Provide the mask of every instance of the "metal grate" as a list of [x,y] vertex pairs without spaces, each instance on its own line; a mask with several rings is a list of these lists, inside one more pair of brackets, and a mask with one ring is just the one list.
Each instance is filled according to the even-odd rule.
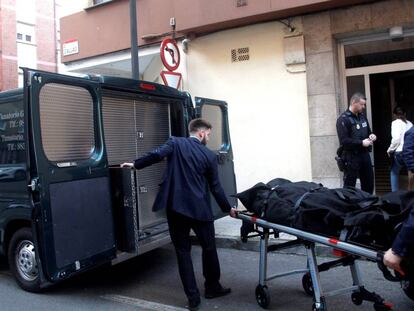
[[104,131],[105,143],[108,156],[108,161],[109,165],[116,165],[125,162],[129,162],[133,160],[137,157],[136,148],[136,138],[134,110],[134,100],[131,99],[103,96],[102,101],[102,108],[104,127]]
[[40,113],[41,135],[43,147],[47,158],[52,161],[62,161],[88,159],[95,148],[93,106],[93,100],[91,95],[87,89],[81,87],[52,83],[48,83],[41,88],[39,99]]
[[232,62],[248,61],[250,58],[249,51],[249,47],[244,47],[242,48],[232,49],[231,52],[231,58]]
[[[135,104],[136,128],[137,132],[137,149],[138,157],[142,156],[148,152],[166,142],[170,135],[170,105],[165,102],[157,103],[136,100]],[[141,229],[164,221],[165,215],[165,211],[152,212],[151,208],[155,200],[167,162],[163,161],[138,171],[137,178],[139,207],[139,226]]]
[[[130,162],[152,150],[167,141],[171,133],[170,124],[170,104],[162,100],[156,102],[142,100],[135,98],[128,94],[116,92],[108,92],[103,98],[103,109],[104,133],[106,148],[108,155],[108,161],[110,165],[116,165],[125,162]],[[163,161],[138,171],[136,175],[136,180],[138,195],[139,226],[140,230],[165,221],[165,211],[152,212],[152,207],[156,197],[167,162]]]
[[236,0],[236,7],[240,7],[248,5],[247,4],[247,0]]

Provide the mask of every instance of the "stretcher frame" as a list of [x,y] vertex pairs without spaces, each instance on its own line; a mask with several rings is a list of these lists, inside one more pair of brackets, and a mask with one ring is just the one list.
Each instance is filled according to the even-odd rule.
[[[238,212],[236,217],[246,222],[254,225],[254,229],[255,235],[250,235],[244,238],[256,236],[260,236],[259,252],[260,250],[259,267],[259,283],[256,288],[256,299],[258,304],[263,308],[267,308],[270,303],[270,296],[267,285],[267,282],[276,278],[303,273],[302,284],[306,293],[313,296],[313,300],[312,311],[327,311],[325,297],[338,295],[350,292],[352,301],[355,305],[360,305],[364,301],[374,302],[373,306],[376,311],[384,311],[392,309],[392,304],[385,302],[384,299],[374,292],[370,292],[364,288],[357,260],[362,259],[377,262],[382,271],[387,279],[391,281],[398,281],[398,279],[390,275],[389,272],[382,264],[383,253],[346,242],[278,224],[269,222],[259,218],[246,212]],[[302,245],[306,248],[307,265],[306,269],[293,270],[269,276],[267,274],[267,256],[268,252],[289,248],[298,245]],[[347,287],[327,292],[323,292],[320,281],[319,273],[338,266],[349,266],[353,282],[352,286]],[[316,255],[315,247],[316,243],[331,247],[335,251],[341,251],[343,256],[339,259],[328,262],[318,265]],[[296,237],[298,239],[278,244],[269,246],[269,236],[282,232]]]

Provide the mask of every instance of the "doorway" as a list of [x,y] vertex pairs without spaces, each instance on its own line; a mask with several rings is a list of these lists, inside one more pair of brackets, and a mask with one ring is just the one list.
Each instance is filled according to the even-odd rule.
[[[414,112],[414,70],[403,71],[372,74],[369,75],[370,92],[371,98],[372,124],[372,131],[376,134],[378,138],[375,144],[374,160],[375,174],[375,187],[377,195],[391,191],[390,180],[390,172],[391,162],[386,152],[391,142],[391,132],[392,112],[397,105],[403,107],[406,111],[408,120],[413,120]],[[407,170],[402,170],[400,174],[400,189],[407,189]]]
[[[379,195],[391,191],[390,180],[390,170],[391,162],[386,152],[391,141],[391,125],[393,108],[397,105],[403,106],[407,112],[407,119],[411,121],[414,119],[414,38],[411,34],[398,40],[392,40],[385,33],[365,37],[344,39],[339,45],[339,53],[340,67],[342,71],[341,82],[343,93],[343,106],[340,112],[346,109],[353,93],[358,92],[365,94],[367,98],[366,115],[373,131],[378,138],[374,145],[373,151],[371,155],[375,174],[375,192]],[[406,189],[407,181],[407,172],[401,171],[400,189]]]

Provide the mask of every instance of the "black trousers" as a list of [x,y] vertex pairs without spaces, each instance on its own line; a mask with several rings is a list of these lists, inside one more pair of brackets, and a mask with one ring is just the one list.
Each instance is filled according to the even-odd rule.
[[192,228],[202,248],[202,259],[203,275],[205,279],[205,289],[215,289],[220,287],[219,278],[220,280],[220,266],[215,243],[215,233],[213,221],[201,221],[193,219],[169,210],[167,210],[167,217],[169,226],[169,230],[172,241],[176,251],[177,258],[180,277],[184,288],[185,293],[189,299],[194,299],[200,296],[196,281],[191,255],[191,249],[190,230]]
[[366,192],[372,194],[374,189],[374,178],[372,165],[370,156],[370,152],[363,152],[358,154],[349,154],[345,156],[346,166],[344,172],[344,186],[350,186],[355,187],[357,178],[359,177],[361,184],[361,189]]

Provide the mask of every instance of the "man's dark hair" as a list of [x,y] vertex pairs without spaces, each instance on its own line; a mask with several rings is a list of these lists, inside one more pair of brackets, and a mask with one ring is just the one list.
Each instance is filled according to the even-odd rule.
[[198,118],[190,121],[188,128],[190,133],[192,133],[196,132],[201,129],[212,129],[212,124],[207,121],[203,119],[199,118]]
[[350,105],[354,103],[354,102],[358,102],[357,103],[361,101],[362,100],[366,100],[366,99],[365,95],[359,92],[357,92],[353,94],[350,100]]

